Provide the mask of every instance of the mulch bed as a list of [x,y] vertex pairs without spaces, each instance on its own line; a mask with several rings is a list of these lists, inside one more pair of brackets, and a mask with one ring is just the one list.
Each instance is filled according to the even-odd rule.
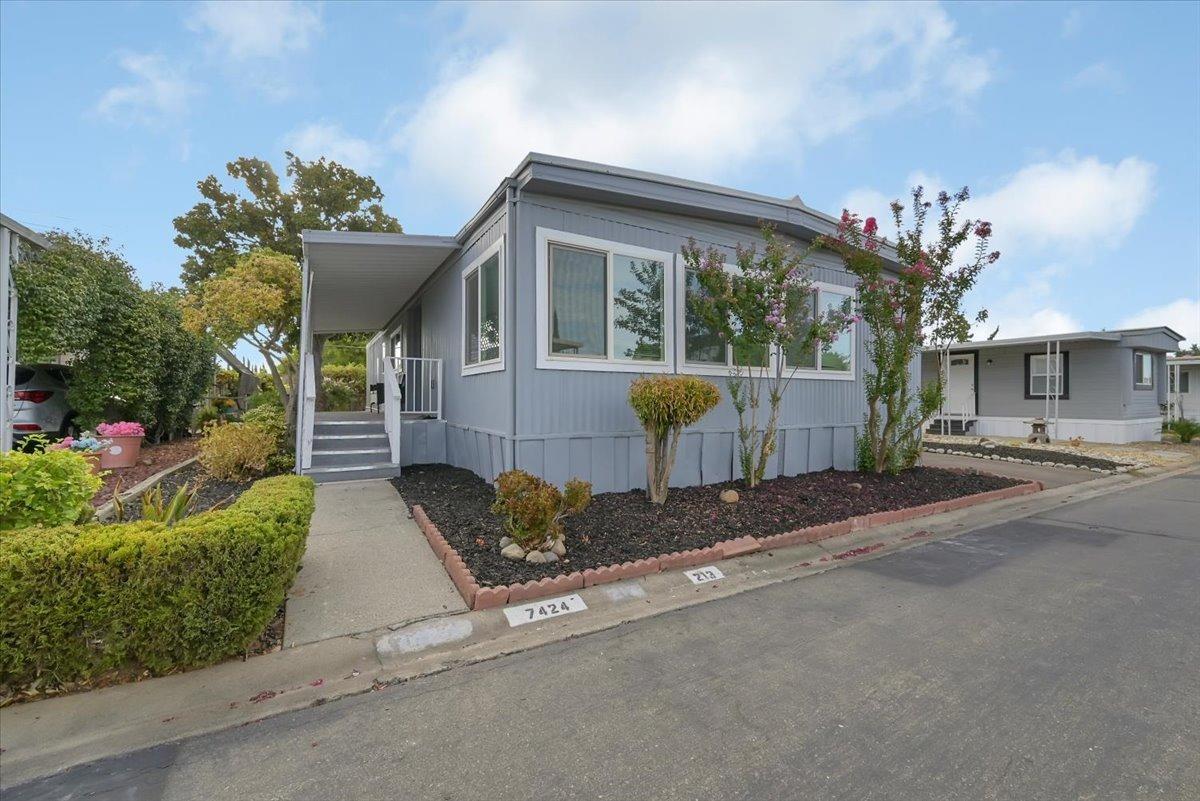
[[984,457],[995,455],[1003,458],[1026,459],[1039,464],[1049,461],[1058,464],[1067,464],[1072,466],[1110,470],[1127,463],[1121,463],[1106,459],[1090,457],[1065,451],[997,445],[990,447],[974,444],[931,442],[926,445],[926,450],[943,449],[947,451],[956,451]]
[[[498,586],[713,545],[720,541],[745,536],[767,536],[872,513],[912,507],[1022,484],[1011,478],[918,467],[896,476],[830,471],[767,480],[751,491],[744,489],[740,481],[704,486],[671,489],[665,506],[649,504],[643,491],[597,494],[583,513],[565,519],[567,554],[560,562],[541,564],[511,561],[499,555],[498,540],[505,535],[501,521],[488,510],[495,496],[491,485],[467,470],[441,465],[406,466],[401,477],[390,480],[410,507],[419,504],[466,563],[480,586]],[[739,491],[741,500],[731,505],[719,501],[719,492],[731,488]]]
[[102,477],[103,485],[93,499],[93,505],[98,508],[110,500],[115,486],[119,480],[123,492],[167,468],[180,463],[196,455],[198,448],[198,439],[189,437],[157,444],[143,443],[139,463],[128,468],[110,470]]
[[[199,463],[194,463],[168,476],[156,485],[162,488],[164,502],[168,502],[178,489],[188,483],[193,490],[198,488],[196,505],[193,514],[209,510],[215,507],[227,508],[237,497],[248,489],[258,479],[250,479],[239,482],[224,481],[209,475]],[[125,521],[141,519],[141,499],[134,498],[126,501]]]

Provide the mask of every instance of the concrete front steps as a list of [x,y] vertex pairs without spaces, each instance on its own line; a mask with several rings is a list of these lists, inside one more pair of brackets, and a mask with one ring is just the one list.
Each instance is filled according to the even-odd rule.
[[393,477],[400,474],[400,466],[391,463],[389,443],[381,415],[365,413],[319,413],[314,421],[312,458],[311,467],[302,471],[319,483]]

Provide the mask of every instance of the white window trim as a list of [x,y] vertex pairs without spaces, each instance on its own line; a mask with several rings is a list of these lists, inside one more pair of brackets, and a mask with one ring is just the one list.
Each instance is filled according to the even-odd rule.
[[[674,350],[674,329],[669,318],[674,311],[674,284],[670,274],[674,263],[673,254],[638,246],[571,233],[538,226],[536,230],[536,368],[543,369],[576,370],[605,372],[674,373],[674,364],[670,357]],[[606,357],[586,357],[551,355],[549,334],[550,324],[549,247],[553,244],[606,252],[607,310],[607,330],[605,334],[608,353]],[[617,254],[661,262],[664,270],[663,283],[663,351],[666,358],[659,362],[624,360],[612,356],[613,343],[612,331],[613,321],[613,255]]]
[[[1147,351],[1134,350],[1134,369],[1133,384],[1135,389],[1140,390],[1147,390],[1155,388],[1155,374],[1153,354]],[[1150,367],[1150,380],[1147,384],[1140,381],[1140,372],[1138,368],[1139,357],[1144,357],[1148,360]]]
[[[676,292],[679,302],[676,312],[676,357],[679,373],[712,376],[730,376],[733,371],[731,343],[726,345],[726,365],[719,365],[689,362],[686,358],[686,274],[688,267],[681,254],[676,256]],[[820,380],[855,381],[857,374],[856,358],[858,335],[858,323],[851,327],[851,355],[850,370],[844,371],[823,370],[819,367],[796,369],[792,378],[798,380]],[[853,304],[858,299],[854,288],[831,283],[814,281],[812,285],[813,289],[831,291],[851,295]],[[785,372],[789,372],[784,353],[772,353],[766,368],[751,368],[756,376],[763,369],[772,374],[777,359],[783,359]],[[727,272],[738,273],[737,265],[726,262],[723,266]]]
[[[459,335],[461,340],[460,355],[461,375],[466,376],[501,371],[505,370],[505,345],[506,323],[505,317],[506,299],[506,264],[505,239],[502,235],[498,240],[486,249],[460,272],[460,314]],[[498,335],[500,353],[498,358],[467,365],[468,342],[465,327],[467,317],[466,302],[467,295],[466,286],[468,277],[480,267],[483,263],[498,253],[499,330]],[[480,306],[478,318],[482,324],[482,291],[477,296]]]

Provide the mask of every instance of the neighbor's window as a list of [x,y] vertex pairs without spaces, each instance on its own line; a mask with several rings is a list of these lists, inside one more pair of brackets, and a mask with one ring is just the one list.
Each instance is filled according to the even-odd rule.
[[1151,354],[1143,352],[1134,352],[1133,356],[1134,360],[1134,376],[1135,388],[1140,388],[1144,389],[1153,387],[1153,363]]
[[1180,371],[1178,375],[1178,387],[1176,387],[1176,374],[1174,370],[1168,369],[1170,392],[1175,393],[1190,394],[1190,373],[1186,371]]
[[[849,327],[830,342],[819,342],[804,348],[802,339],[792,343],[785,350],[786,365],[790,367],[836,373],[850,373],[853,365],[853,327]],[[838,310],[848,315],[852,312],[853,296],[849,290],[820,286],[815,288],[808,298],[794,304],[794,313],[801,315],[801,320],[812,321],[819,314],[823,315],[833,310]]]
[[480,367],[501,364],[501,315],[502,249],[497,245],[463,272],[463,316],[464,368]]
[[548,245],[549,324],[549,353],[551,357],[591,359],[600,361],[662,364],[666,362],[666,330],[665,309],[666,261],[642,255],[629,255],[616,243],[611,250],[554,242]]
[[[1044,398],[1048,395],[1066,397],[1066,353],[1053,353],[1048,355],[1043,354],[1026,354],[1028,379],[1026,397],[1031,398]],[[1060,358],[1063,365],[1060,369]]]

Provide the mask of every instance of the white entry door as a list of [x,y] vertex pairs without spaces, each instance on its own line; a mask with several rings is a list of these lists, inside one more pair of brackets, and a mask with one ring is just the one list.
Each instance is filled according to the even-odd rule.
[[951,354],[947,374],[945,412],[956,416],[964,414],[974,416],[976,407],[975,402],[975,354]]

